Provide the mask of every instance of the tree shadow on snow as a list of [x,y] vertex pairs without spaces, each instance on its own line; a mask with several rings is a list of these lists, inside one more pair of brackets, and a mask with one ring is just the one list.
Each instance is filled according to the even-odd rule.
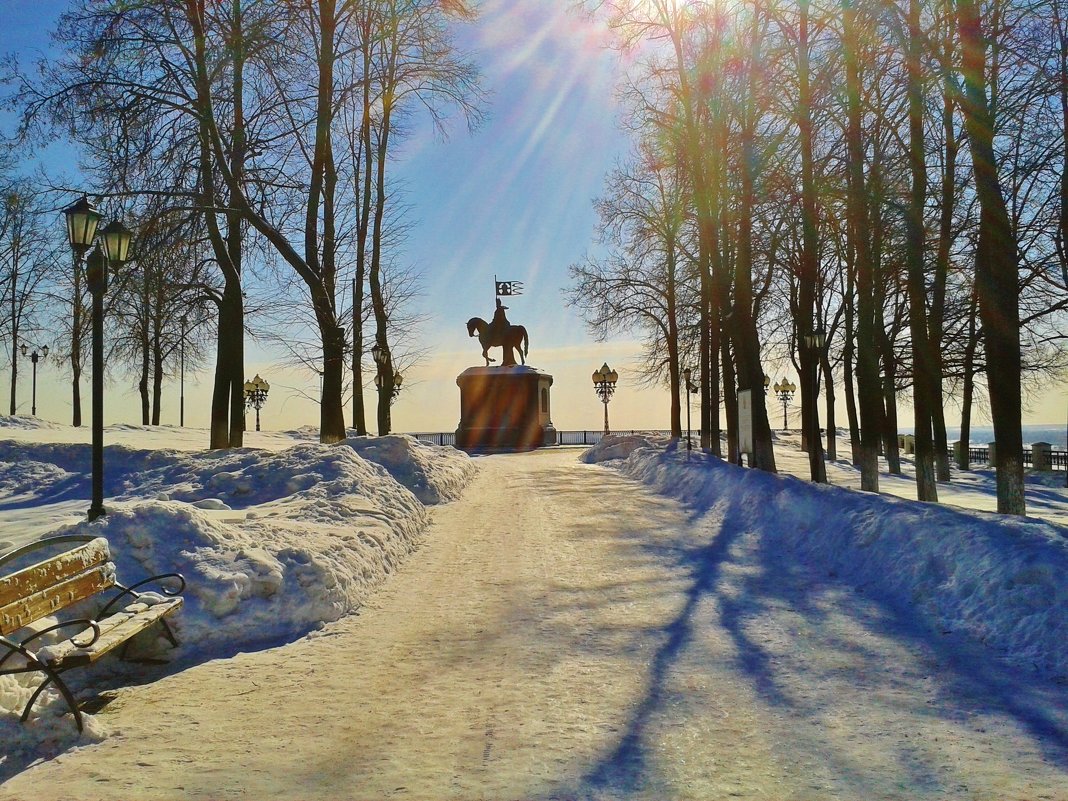
[[[998,660],[996,653],[959,633],[936,631],[918,622],[915,610],[872,587],[855,587],[817,565],[798,563],[791,553],[758,536],[759,516],[744,500],[727,497],[716,502],[713,527],[699,525],[709,508],[689,505],[691,528],[665,540],[630,536],[630,546],[685,578],[684,602],[676,615],[661,628],[642,697],[634,704],[615,747],[587,768],[576,784],[565,782],[550,798],[643,796],[666,781],[658,772],[655,750],[658,720],[678,711],[677,692],[668,679],[681,663],[697,664],[702,626],[719,625],[728,633],[734,652],[730,659],[762,702],[786,721],[779,742],[789,742],[797,759],[823,765],[839,786],[861,797],[900,790],[902,782],[937,792],[960,791],[961,775],[953,772],[953,744],[896,738],[893,728],[907,728],[910,720],[932,718],[982,734],[988,721],[1023,731],[1046,762],[1068,770],[1068,695],[1058,683]],[[894,777],[892,786],[868,764],[871,750],[850,751],[849,740],[832,732],[841,719],[863,737],[881,737],[880,759]],[[765,636],[769,623],[785,638],[785,645]],[[871,730],[881,714],[888,723],[887,731]],[[826,654],[841,655],[842,660],[821,661]],[[808,659],[807,649],[814,649],[819,657]],[[690,714],[708,713],[695,705]],[[854,708],[859,696],[865,708]]]

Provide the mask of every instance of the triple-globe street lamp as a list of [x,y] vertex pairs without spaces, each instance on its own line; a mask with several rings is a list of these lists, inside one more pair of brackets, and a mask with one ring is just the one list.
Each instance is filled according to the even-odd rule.
[[36,384],[37,364],[40,359],[48,356],[49,350],[48,346],[34,346],[30,349],[26,344],[22,344],[20,349],[23,356],[29,357],[32,363],[32,389],[31,414],[36,417]]
[[244,394],[246,407],[253,407],[256,411],[256,432],[260,431],[260,410],[265,403],[269,392],[270,386],[268,382],[256,374],[253,380],[244,382]]
[[774,386],[773,389],[777,396],[783,407],[783,432],[788,431],[787,422],[787,408],[796,392],[797,386],[784,377],[781,382],[777,382]]
[[[97,229],[102,216],[86,195],[62,211],[66,218],[68,240],[75,257],[75,270],[81,270],[84,261],[87,282],[92,298],[92,494],[88,517],[92,521],[104,515],[103,498],[103,295],[107,288],[108,266],[115,272],[127,261],[133,234],[120,221],[114,220],[104,227],[97,237]],[[93,251],[85,258],[91,247]]]
[[608,408],[608,404],[614,393],[618,379],[618,374],[608,366],[606,361],[600,369],[593,371],[592,379],[596,393],[604,405],[604,435],[610,435]]

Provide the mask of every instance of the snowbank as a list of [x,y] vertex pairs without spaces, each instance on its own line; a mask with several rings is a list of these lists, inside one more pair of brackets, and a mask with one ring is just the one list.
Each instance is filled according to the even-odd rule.
[[586,462],[605,462],[666,495],[680,499],[702,514],[721,514],[730,507],[732,520],[763,537],[767,548],[791,554],[793,558],[905,610],[929,627],[962,632],[999,652],[1003,659],[1061,677],[1068,676],[1068,582],[1068,527],[1041,521],[974,512],[868,494],[745,469],[697,453],[688,463],[685,452],[661,437],[609,437],[583,455]]
[[[298,444],[282,452],[245,449],[214,451],[137,450],[117,445],[105,449],[107,515],[93,523],[79,522],[48,533],[86,533],[108,538],[120,581],[134,582],[151,575],[178,571],[186,577],[185,605],[174,619],[182,645],[177,651],[160,651],[183,664],[296,638],[355,609],[415,547],[429,520],[425,505],[456,498],[476,471],[472,460],[460,451],[420,443],[408,436],[351,439],[338,445]],[[75,444],[6,444],[0,455],[0,498],[18,496],[21,504],[46,508],[80,481],[88,498],[88,476],[79,470],[86,446]],[[0,676],[0,713],[21,710],[35,682]],[[50,736],[56,725],[46,720],[33,737]],[[39,703],[35,718],[51,718]],[[101,736],[95,724],[89,727],[89,738]],[[8,721],[0,724],[4,736],[9,733]]]

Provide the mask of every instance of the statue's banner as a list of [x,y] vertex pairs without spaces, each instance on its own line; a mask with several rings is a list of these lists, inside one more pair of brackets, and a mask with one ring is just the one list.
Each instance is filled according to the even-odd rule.
[[496,296],[510,296],[522,294],[523,284],[519,281],[495,281],[496,287]]

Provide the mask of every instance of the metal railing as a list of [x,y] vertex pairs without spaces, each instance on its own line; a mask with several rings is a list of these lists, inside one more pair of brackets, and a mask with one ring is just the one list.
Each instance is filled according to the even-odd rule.
[[[1068,451],[1051,450],[1049,454],[1049,465],[1052,470],[1068,470]],[[968,447],[968,457],[970,463],[989,463],[989,448],[981,447]],[[1025,467],[1033,467],[1033,454],[1031,448],[1023,448],[1023,461]]]
[[[561,446],[592,446],[598,444],[604,435],[602,430],[559,430],[557,434],[555,445]],[[417,439],[434,445],[455,447],[456,440],[455,431],[448,432],[433,432],[411,433]],[[1049,461],[1052,470],[1068,470],[1068,450],[1051,450]],[[989,456],[987,447],[969,447],[968,452],[969,463],[987,464]],[[632,429],[610,432],[617,435],[632,435],[646,433],[670,437],[670,430]],[[1025,468],[1033,466],[1032,449],[1024,448],[1023,455]],[[698,435],[696,431],[692,433],[695,439]],[[953,459],[952,450],[949,457]]]
[[[600,442],[604,435],[603,431],[597,430],[572,430],[570,431],[557,431],[556,445],[579,445],[592,446]],[[455,446],[456,439],[455,432],[430,432],[428,433],[411,433],[410,435],[417,439],[434,445],[445,446]],[[615,435],[632,435],[642,433],[670,436],[670,432],[666,430],[625,430],[621,431],[611,431]]]

